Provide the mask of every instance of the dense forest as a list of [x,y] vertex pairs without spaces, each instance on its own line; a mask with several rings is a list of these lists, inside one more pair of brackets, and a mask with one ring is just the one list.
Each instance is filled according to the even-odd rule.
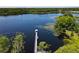
[[78,11],[79,9],[79,8],[0,8],[0,15],[6,15],[4,16],[8,15],[12,15],[25,14],[43,14],[56,13],[60,13],[58,12],[64,13],[66,11]]
[[57,34],[58,34],[60,40],[62,37],[64,45],[57,50],[55,51],[58,53],[79,53],[79,45],[78,47],[79,43],[79,25],[78,18],[76,18],[76,17],[72,15],[73,16],[67,15],[65,15],[57,17],[57,21],[55,25],[55,29]]

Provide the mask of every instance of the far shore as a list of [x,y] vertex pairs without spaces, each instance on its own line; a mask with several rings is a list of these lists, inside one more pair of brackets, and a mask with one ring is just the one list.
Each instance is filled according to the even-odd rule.
[[[15,15],[28,14],[47,14],[60,13],[68,12],[72,11],[77,11],[78,13],[79,8],[0,8],[0,16],[6,16],[11,15]],[[75,13],[76,13],[77,12],[75,12]]]

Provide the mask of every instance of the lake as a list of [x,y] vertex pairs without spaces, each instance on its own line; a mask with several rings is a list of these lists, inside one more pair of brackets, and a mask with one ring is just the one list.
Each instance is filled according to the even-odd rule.
[[38,42],[42,41],[46,41],[48,43],[52,45],[51,50],[54,51],[60,46],[61,42],[60,40],[55,37],[51,31],[45,29],[40,27],[41,26],[43,26],[48,23],[55,23],[56,20],[55,17],[60,15],[62,14],[40,14],[42,15],[38,14],[24,14],[22,15],[5,16],[0,16],[0,34],[3,34],[12,35],[17,32],[23,32],[24,33],[26,37],[25,42],[25,52],[29,53],[33,53],[34,51],[34,46],[35,32],[34,31],[37,27],[38,31],[38,35],[39,37]]

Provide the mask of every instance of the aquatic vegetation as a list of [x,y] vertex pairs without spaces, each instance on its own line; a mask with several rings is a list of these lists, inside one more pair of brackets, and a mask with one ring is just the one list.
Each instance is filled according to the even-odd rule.
[[49,23],[43,26],[42,27],[42,28],[52,31],[54,30],[54,23]]

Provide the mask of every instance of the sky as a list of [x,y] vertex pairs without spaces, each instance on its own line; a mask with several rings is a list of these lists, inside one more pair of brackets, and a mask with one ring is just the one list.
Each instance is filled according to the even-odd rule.
[[0,0],[0,7],[79,7],[79,0]]

